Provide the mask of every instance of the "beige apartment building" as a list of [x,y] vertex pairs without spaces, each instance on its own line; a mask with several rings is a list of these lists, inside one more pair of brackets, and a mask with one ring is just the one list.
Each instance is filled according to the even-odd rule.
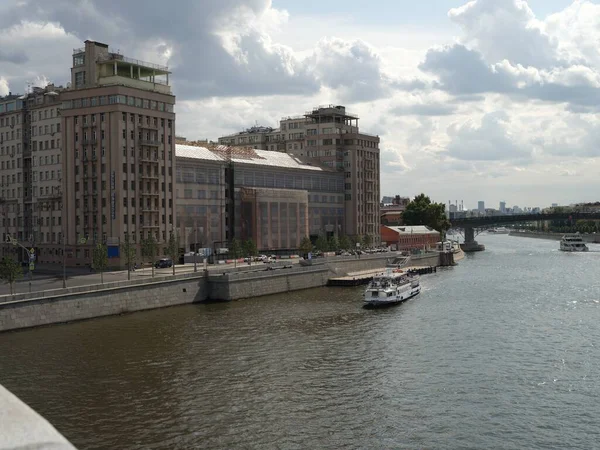
[[23,137],[25,127],[26,103],[23,96],[9,94],[5,97],[0,99],[0,207],[2,231],[2,242],[0,246],[0,252],[3,256],[14,251],[6,242],[9,235],[20,239],[24,239],[23,224],[23,212],[24,208],[23,195],[23,147],[24,141]]
[[110,266],[124,265],[119,256],[119,245],[128,242],[139,244],[141,240],[152,235],[163,245],[176,228],[174,175],[175,171],[175,100],[168,83],[169,72],[166,67],[129,58],[110,50],[107,45],[87,40],[84,48],[74,50],[70,88],[61,93],[62,138],[64,147],[63,170],[63,220],[67,241],[67,259],[69,264],[85,264],[90,261],[92,247],[101,242],[108,246]]
[[58,98],[63,88],[52,85],[42,88],[35,87],[27,94],[20,96],[10,96],[0,101],[0,143],[0,193],[2,213],[2,243],[0,253],[17,252],[22,259],[27,258],[21,247],[11,247],[6,242],[9,236],[17,239],[19,243],[28,248],[34,248],[37,261],[52,262],[61,261],[62,255],[61,245],[62,233],[62,200],[61,196],[62,162],[60,103]]
[[358,123],[359,117],[346,111],[345,106],[333,105],[315,107],[301,116],[281,118],[279,128],[253,127],[243,132],[219,138],[218,142],[223,145],[240,146],[249,146],[256,149],[285,152],[292,155],[314,159],[336,170],[344,173],[345,181],[345,220],[344,229],[347,234],[353,236],[371,235],[374,243],[380,243],[380,214],[379,210],[380,182],[379,137],[360,132]]

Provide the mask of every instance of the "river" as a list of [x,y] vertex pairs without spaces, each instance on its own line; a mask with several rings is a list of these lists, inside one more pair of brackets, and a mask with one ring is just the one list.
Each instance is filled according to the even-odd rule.
[[280,449],[379,449],[450,448],[473,449],[595,448],[600,440],[598,417],[600,396],[600,246],[593,244],[587,254],[568,254],[557,251],[559,242],[497,235],[477,237],[487,247],[485,252],[469,255],[457,266],[422,277],[422,295],[396,307],[380,310],[361,309],[361,289],[324,288],[222,304],[191,305],[69,324],[0,334],[0,382],[38,411],[80,449],[231,449],[235,448]]

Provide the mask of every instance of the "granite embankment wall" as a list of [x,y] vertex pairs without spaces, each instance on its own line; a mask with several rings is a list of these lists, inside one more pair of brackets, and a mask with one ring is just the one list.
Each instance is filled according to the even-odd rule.
[[25,294],[17,295],[12,301],[0,303],[0,332],[10,330],[93,318],[197,302],[206,300],[208,293],[206,277],[202,274],[186,274],[174,278],[149,282],[125,282],[65,289],[37,293],[27,294],[27,299],[22,298]]
[[[20,294],[0,300],[0,332],[4,331],[72,321],[212,300],[234,300],[324,286],[331,276],[343,276],[349,273],[384,268],[390,254],[364,255],[359,258],[343,258],[318,260],[311,266],[302,267],[298,265],[283,267],[284,263],[274,270],[265,270],[264,266],[240,267],[206,275],[202,272],[159,278],[107,283],[103,285],[86,286],[52,290],[29,294]],[[430,254],[411,260],[410,265],[437,266],[438,254]]]
[[[510,236],[523,237],[554,240],[560,241],[562,237],[565,233],[536,232],[528,231],[513,231],[509,233]],[[589,243],[600,243],[600,234],[594,233],[590,234],[581,234],[583,241]]]

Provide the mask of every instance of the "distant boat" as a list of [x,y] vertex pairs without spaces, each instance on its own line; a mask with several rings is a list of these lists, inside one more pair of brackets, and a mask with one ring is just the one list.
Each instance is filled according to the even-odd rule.
[[585,252],[589,250],[587,246],[578,232],[574,234],[567,234],[562,237],[560,243],[560,250],[567,252]]
[[495,228],[487,229],[488,233],[497,234],[509,234],[510,232],[511,231],[504,227],[499,227]]

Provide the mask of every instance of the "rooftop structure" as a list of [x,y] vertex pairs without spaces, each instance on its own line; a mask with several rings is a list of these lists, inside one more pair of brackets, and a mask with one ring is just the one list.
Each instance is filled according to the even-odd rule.
[[87,40],[83,48],[73,49],[73,62],[71,82],[73,88],[79,89],[104,85],[120,85],[158,92],[165,94],[170,94],[169,78],[170,72],[167,66],[152,63],[126,57],[119,52],[109,49],[108,45],[98,42]]

